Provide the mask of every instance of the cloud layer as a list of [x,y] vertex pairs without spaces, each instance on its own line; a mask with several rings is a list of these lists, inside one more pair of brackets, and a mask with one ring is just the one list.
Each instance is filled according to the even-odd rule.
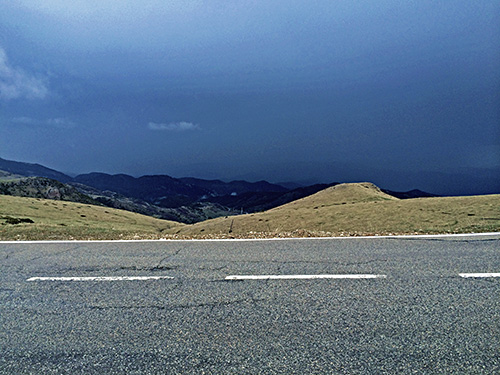
[[0,99],[7,100],[23,98],[30,99],[44,99],[48,94],[48,89],[44,80],[31,75],[18,68],[12,67],[9,65],[7,56],[4,50],[0,46]]
[[12,123],[28,125],[43,126],[48,126],[63,129],[70,129],[76,127],[76,124],[72,121],[68,119],[64,118],[52,118],[44,120],[35,119],[30,117],[16,117],[12,119]]
[[200,129],[199,125],[188,122],[166,123],[159,123],[149,122],[148,127],[150,130],[159,131],[167,131],[180,132],[187,131],[198,130]]

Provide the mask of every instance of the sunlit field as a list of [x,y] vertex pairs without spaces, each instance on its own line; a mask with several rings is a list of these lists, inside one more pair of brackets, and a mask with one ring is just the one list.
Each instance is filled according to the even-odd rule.
[[68,202],[5,196],[0,196],[0,240],[6,240],[141,239],[182,238],[250,238],[335,236],[413,234],[471,233],[500,231],[500,195],[423,198],[401,200],[385,194],[371,183],[337,185],[313,195],[265,212],[246,215],[223,217],[191,225],[186,225],[114,209]]

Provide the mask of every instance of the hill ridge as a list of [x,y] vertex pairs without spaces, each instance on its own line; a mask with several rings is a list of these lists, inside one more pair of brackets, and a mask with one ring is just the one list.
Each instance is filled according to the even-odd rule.
[[312,196],[260,213],[216,218],[195,224],[187,225],[159,220],[150,217],[132,216],[130,212],[112,210],[105,207],[35,198],[23,198],[6,196],[0,197],[0,240],[31,239],[136,239],[169,238],[173,239],[208,238],[330,237],[335,236],[458,233],[500,232],[500,195],[399,199],[381,194],[375,185],[366,184],[343,184],[323,190]]
[[[260,212],[278,207],[318,192],[326,187],[338,185],[338,183],[320,184],[291,189],[264,181],[251,182],[240,180],[225,182],[218,180],[205,180],[191,177],[177,178],[166,175],[147,175],[135,177],[122,173],[112,175],[101,172],[93,172],[72,177],[37,164],[10,161],[0,158],[0,186],[9,180],[23,178],[23,176],[47,178],[73,186],[81,193],[109,207],[121,208],[133,212],[137,212],[164,219],[177,220],[184,223],[193,223],[220,216],[230,216],[238,214]],[[392,199],[388,196],[382,196],[382,190],[370,183],[364,183],[364,200]],[[34,190],[40,190],[40,184],[31,180],[31,193],[25,188],[4,188],[5,194],[20,195],[32,195]],[[383,192],[403,198],[412,198],[425,195],[416,191],[404,193],[397,193],[384,190]],[[349,201],[345,191],[341,200]],[[1,173],[2,168],[7,169],[12,172]],[[360,193],[353,193],[359,201]],[[77,197],[75,201],[81,201],[83,197]]]
[[401,199],[388,195],[372,183],[349,183],[336,185],[309,196],[264,212],[210,220],[181,228],[177,235],[199,238],[232,238],[307,237],[412,234],[494,232],[500,230],[500,195],[444,197]]
[[54,179],[64,183],[71,181],[72,179],[71,177],[63,173],[36,163],[29,163],[13,161],[0,158],[0,170],[8,172],[12,174],[24,176],[29,177],[44,177]]
[[[359,183],[345,183],[334,185],[309,196],[302,198],[283,206],[291,205],[301,205],[308,204],[315,205],[319,204],[326,205],[351,204],[355,203],[368,202],[387,200],[399,200],[399,199],[384,192],[380,188],[374,184],[369,182],[363,182]],[[274,208],[278,210],[282,206]]]

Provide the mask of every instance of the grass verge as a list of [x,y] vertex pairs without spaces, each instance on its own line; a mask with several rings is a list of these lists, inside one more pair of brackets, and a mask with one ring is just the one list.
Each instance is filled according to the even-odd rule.
[[[358,185],[343,191],[332,188],[301,200],[261,213],[215,219],[176,229],[177,235],[196,238],[231,237],[255,238],[278,237],[301,237],[419,234],[500,232],[500,195],[424,198],[401,200],[374,192],[360,190]],[[351,190],[359,190],[360,195]]]
[[165,232],[174,228],[179,228],[184,225],[175,222],[157,219],[150,217],[125,211],[90,205],[63,201],[5,196],[0,196],[0,240],[99,240],[122,239],[155,239],[164,237]]
[[425,198],[401,200],[387,195],[370,183],[338,185],[310,196],[265,212],[246,215],[223,217],[191,225],[181,224],[116,209],[62,201],[4,196],[0,196],[0,240],[106,240],[129,239],[176,239],[316,237],[417,234],[434,234],[500,232],[500,195]]

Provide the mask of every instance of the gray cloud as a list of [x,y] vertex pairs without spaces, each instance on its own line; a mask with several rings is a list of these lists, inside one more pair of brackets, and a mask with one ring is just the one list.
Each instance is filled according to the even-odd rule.
[[169,131],[180,132],[187,131],[198,130],[200,129],[199,125],[188,122],[166,123],[159,123],[149,122],[148,127],[150,130],[161,131]]
[[13,123],[20,124],[36,126],[46,126],[63,129],[71,129],[76,127],[76,123],[68,119],[64,118],[52,118],[44,120],[35,119],[30,117],[26,117],[16,117],[11,120]]
[[7,55],[4,50],[0,47],[0,99],[6,100],[22,98],[33,99],[44,99],[48,94],[48,89],[44,80],[31,75],[18,68],[9,66]]
[[13,124],[14,123],[28,125],[36,125],[42,123],[39,121],[29,117],[24,117],[24,116],[22,117],[16,117],[12,119]]
[[68,119],[64,118],[53,118],[45,121],[46,124],[54,127],[66,129],[72,128],[76,127],[76,124],[72,121]]

